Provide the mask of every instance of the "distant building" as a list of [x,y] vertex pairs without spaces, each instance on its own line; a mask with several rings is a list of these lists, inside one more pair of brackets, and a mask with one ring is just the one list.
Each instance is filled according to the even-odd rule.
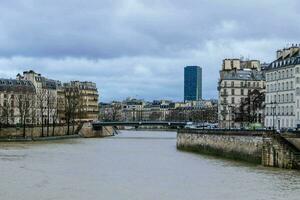
[[93,121],[98,119],[99,111],[98,99],[99,97],[98,91],[96,85],[96,83],[85,81],[84,82],[78,81],[72,81],[68,83],[64,83],[63,88],[65,92],[65,98],[69,97],[74,98],[74,94],[78,93],[77,94],[79,98],[78,100],[77,107],[75,110],[76,116],[75,121]]
[[17,76],[17,79],[31,81],[33,84],[36,90],[35,103],[36,101],[36,123],[39,124],[52,124],[54,120],[55,122],[57,119],[57,81],[41,76],[42,75],[31,70],[27,71],[24,71],[22,77],[19,73]]
[[5,125],[24,124],[24,120],[26,124],[33,124],[37,121],[33,114],[35,110],[34,107],[34,96],[36,95],[36,91],[34,86],[31,82],[26,80],[6,79],[0,79],[0,125]]
[[217,123],[217,101],[215,100],[187,101],[189,102],[173,102],[169,100],[156,100],[149,102],[143,100],[137,99],[133,99],[129,98],[121,102],[100,103],[100,119],[104,121],[186,121],[188,120],[197,122],[202,121]]
[[184,68],[184,101],[197,101],[202,99],[202,68],[198,66],[188,66]]
[[[261,69],[260,61],[254,60],[245,61],[238,59],[224,59],[223,62],[222,69],[220,72],[220,78],[218,84],[219,97],[218,106],[218,119],[220,128],[239,128],[243,126],[243,122],[237,120],[237,114],[239,113],[241,104],[244,100],[244,99],[248,98],[252,91],[256,90],[259,92],[264,92],[265,84],[265,80],[264,73]],[[261,122],[263,119],[263,113],[258,111],[257,122]]]
[[266,104],[265,113],[266,111],[265,125],[266,127],[279,129],[284,128],[294,128],[300,125],[300,58],[300,46],[296,45],[292,45],[291,47],[282,49],[277,51],[277,58],[267,67],[266,72]]
[[73,123],[80,121],[90,121],[97,120],[99,116],[99,109],[98,102],[99,94],[95,83],[91,82],[70,81],[72,82],[62,84],[60,81],[49,79],[36,72],[30,70],[22,72],[24,75],[18,74],[16,79],[0,79],[0,125],[32,124],[35,125],[47,126],[47,135],[49,130],[49,125],[69,122]]

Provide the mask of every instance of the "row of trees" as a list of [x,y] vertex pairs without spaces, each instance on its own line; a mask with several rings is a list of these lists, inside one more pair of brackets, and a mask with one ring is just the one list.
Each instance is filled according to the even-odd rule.
[[73,87],[75,88],[68,88],[62,95],[58,95],[56,90],[46,89],[41,89],[37,91],[37,93],[28,92],[24,92],[17,94],[13,94],[7,97],[0,106],[1,117],[0,120],[0,127],[6,126],[15,126],[17,121],[19,127],[22,127],[24,138],[26,135],[26,127],[29,126],[41,125],[41,136],[47,136],[54,135],[56,126],[59,124],[67,124],[67,134],[74,133],[74,129],[77,118],[79,122],[81,121],[82,111],[80,89]]

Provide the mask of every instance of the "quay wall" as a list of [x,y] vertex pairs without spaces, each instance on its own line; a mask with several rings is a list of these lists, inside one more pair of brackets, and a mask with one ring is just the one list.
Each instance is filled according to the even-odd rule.
[[[59,136],[63,136],[67,135],[67,126],[63,125],[58,125],[60,126],[55,126],[54,131],[52,126],[49,127],[49,131],[47,134],[47,127],[43,127],[43,131],[41,126],[35,127],[26,127],[25,130],[25,138],[33,138],[42,137]],[[1,128],[0,131],[0,138],[19,138],[24,137],[24,132],[22,127],[10,127],[6,128]],[[74,134],[77,134],[78,132],[78,128],[81,128],[77,125],[75,125],[74,128]],[[70,134],[73,134],[73,126],[70,126]]]
[[183,129],[178,131],[177,138],[177,148],[181,150],[193,151],[201,153],[224,157],[227,158],[246,161],[254,163],[261,164],[262,156],[262,151],[263,141],[261,132],[254,132],[242,131],[238,132],[234,131],[199,130]]
[[41,126],[35,127],[26,127],[25,132],[25,138],[24,135],[24,131],[22,127],[14,127],[0,128],[0,141],[15,141],[47,140],[47,138],[52,139],[60,139],[71,138],[71,136],[78,137],[90,138],[95,137],[105,137],[112,136],[118,133],[115,127],[109,126],[104,126],[99,130],[94,130],[92,124],[88,122],[78,125],[70,126],[68,135],[68,127],[65,125],[61,125],[55,126],[54,130],[53,132],[53,127],[49,126],[49,131],[47,134],[47,127],[42,128]]

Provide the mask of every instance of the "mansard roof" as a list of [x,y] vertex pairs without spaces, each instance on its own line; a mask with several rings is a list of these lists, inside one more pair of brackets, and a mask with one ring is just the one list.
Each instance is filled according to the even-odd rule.
[[295,65],[299,65],[300,63],[300,57],[298,54],[297,56],[295,55],[296,56],[286,58],[284,59],[281,58],[276,60],[271,63],[270,64],[266,69],[267,70],[273,70],[281,68],[295,66]]
[[34,86],[31,81],[24,80],[8,79],[0,79],[0,91],[2,92],[6,91],[7,92],[16,92],[20,93],[25,92],[35,93],[36,91]]
[[255,81],[260,81],[265,80],[264,72],[263,71],[251,70],[232,70],[230,71],[223,71],[221,77],[222,80],[238,80]]

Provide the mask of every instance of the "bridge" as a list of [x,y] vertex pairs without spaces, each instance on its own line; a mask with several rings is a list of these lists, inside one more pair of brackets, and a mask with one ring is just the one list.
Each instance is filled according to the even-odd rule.
[[121,126],[130,126],[134,127],[145,126],[163,126],[170,127],[185,128],[183,127],[187,125],[187,122],[175,122],[157,121],[138,121],[134,122],[93,122],[92,125],[94,130],[100,130],[103,128],[101,127],[110,126],[114,127]]

